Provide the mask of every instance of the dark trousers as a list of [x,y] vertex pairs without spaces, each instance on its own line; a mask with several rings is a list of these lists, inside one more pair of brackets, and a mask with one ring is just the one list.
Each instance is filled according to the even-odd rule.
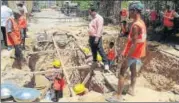
[[173,31],[173,27],[172,29],[168,29],[168,27],[164,27],[163,34],[161,38],[161,41],[166,41],[169,36],[172,35]]
[[22,28],[24,29],[21,29],[21,33],[22,41],[22,46],[24,50],[25,48],[25,44],[26,32],[26,28]]
[[15,50],[15,57],[18,59],[22,59],[23,57],[21,47],[20,45],[16,45],[14,46]]
[[93,61],[96,62],[97,60],[97,53],[98,51],[100,55],[101,55],[103,63],[106,64],[108,64],[108,61],[105,53],[102,45],[102,37],[100,37],[98,42],[99,43],[95,44],[95,37],[91,37],[90,35],[89,39],[89,43],[92,51],[93,59]]
[[58,102],[59,98],[63,98],[63,91],[61,90],[55,90],[55,102]]
[[6,33],[6,28],[1,26],[1,29],[3,37],[4,45],[7,46]]

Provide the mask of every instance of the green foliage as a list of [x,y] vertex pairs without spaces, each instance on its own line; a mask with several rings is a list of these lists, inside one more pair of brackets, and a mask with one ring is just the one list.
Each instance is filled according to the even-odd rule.
[[78,3],[80,4],[80,10],[87,10],[90,6],[91,1],[87,0],[82,0],[84,1],[72,1]]
[[122,1],[121,6],[121,8],[128,8],[128,3],[129,5],[128,1]]

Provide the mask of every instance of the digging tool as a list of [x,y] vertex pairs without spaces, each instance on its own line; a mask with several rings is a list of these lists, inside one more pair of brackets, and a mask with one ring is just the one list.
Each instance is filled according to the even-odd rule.
[[[61,65],[65,78],[66,76],[66,82],[67,80],[68,87],[70,91],[70,96],[75,96],[76,95],[73,90],[70,86],[70,84],[71,84],[67,73],[62,61],[61,62],[62,65]],[[62,59],[58,50],[59,49],[55,40],[52,34],[52,39],[56,50],[57,52],[57,54],[60,60],[62,60]]]

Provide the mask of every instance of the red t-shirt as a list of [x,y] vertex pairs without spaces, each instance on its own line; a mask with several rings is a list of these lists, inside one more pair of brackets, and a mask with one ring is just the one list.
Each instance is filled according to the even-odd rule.
[[55,79],[54,81],[54,85],[53,86],[55,90],[63,90],[65,84],[65,80],[63,78],[59,80]]
[[109,60],[114,60],[115,58],[115,53],[114,49],[110,49],[108,52],[108,56],[107,54]]
[[150,14],[150,18],[153,22],[154,21],[157,19],[157,12],[156,11],[152,11]]
[[19,25],[21,29],[27,28],[27,21],[25,17],[26,16],[21,16],[19,19]]

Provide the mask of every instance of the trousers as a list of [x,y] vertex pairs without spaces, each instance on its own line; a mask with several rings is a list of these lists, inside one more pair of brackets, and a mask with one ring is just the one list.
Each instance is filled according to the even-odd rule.
[[95,37],[90,36],[89,39],[90,49],[91,47],[93,57],[93,61],[96,62],[97,60],[97,53],[98,51],[100,55],[101,55],[103,63],[107,65],[108,63],[107,57],[104,51],[102,44],[102,37],[99,38],[98,43],[95,43]]

